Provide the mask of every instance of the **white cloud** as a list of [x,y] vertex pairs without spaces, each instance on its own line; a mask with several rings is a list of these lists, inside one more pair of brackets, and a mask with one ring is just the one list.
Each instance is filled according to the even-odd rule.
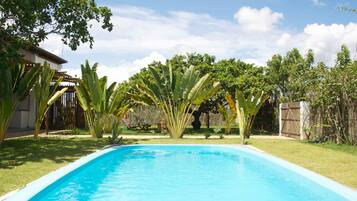
[[[293,32],[276,26],[283,17],[283,14],[275,12],[268,8],[257,9],[246,7],[240,9],[232,16],[232,20],[222,20],[206,14],[198,14],[190,12],[170,12],[164,15],[149,9],[129,6],[112,8],[113,14],[112,20],[115,29],[111,32],[104,31],[96,25],[92,31],[95,39],[94,49],[90,50],[86,45],[82,46],[75,52],[69,51],[61,42],[59,37],[51,36],[43,45],[47,50],[63,50],[65,59],[67,55],[74,59],[70,60],[67,69],[79,74],[79,69],[71,70],[72,66],[78,66],[88,58],[92,61],[100,61],[101,66],[98,70],[100,74],[108,75],[111,81],[122,81],[137,72],[148,63],[155,59],[162,61],[178,53],[195,52],[215,55],[218,59],[227,58],[236,58],[262,65],[274,54],[278,53],[282,54],[295,47],[301,50],[303,54],[310,48],[314,50],[318,61],[322,61],[332,64],[336,54],[342,44],[345,44],[353,50],[357,42],[357,23],[341,24],[308,24],[301,32]],[[253,14],[257,14],[250,19]]]
[[273,12],[270,8],[266,7],[259,9],[257,9],[249,7],[242,7],[235,13],[234,17],[238,22],[241,27],[245,30],[249,31],[266,32],[273,30],[275,25],[282,19],[283,19],[283,13]]
[[310,24],[305,27],[302,35],[295,38],[298,39],[299,37],[302,43],[301,49],[305,50],[309,48],[313,49],[316,55],[318,60],[327,62],[328,64],[332,64],[334,61],[336,53],[340,50],[341,45],[344,44],[348,46],[350,50],[354,50],[357,43],[357,23],[350,23],[346,25],[340,24],[333,24],[329,25],[321,24]]
[[321,0],[312,0],[313,4],[316,6],[326,6],[326,4]]
[[[133,61],[123,61],[116,65],[112,66],[103,65],[99,64],[97,71],[99,76],[108,76],[108,81],[109,83],[116,82],[121,82],[126,80],[131,76],[137,73],[143,68],[147,67],[148,65],[154,61],[156,61],[164,63],[167,60],[164,56],[157,52],[152,52],[149,56],[139,59],[137,59]],[[66,69],[62,70],[65,71],[69,74],[76,77],[80,77],[81,75],[81,70],[78,68],[74,69]],[[90,62],[91,66],[95,62]]]
[[291,38],[291,35],[287,33],[283,33],[277,41],[277,45],[282,46],[288,45],[287,44]]

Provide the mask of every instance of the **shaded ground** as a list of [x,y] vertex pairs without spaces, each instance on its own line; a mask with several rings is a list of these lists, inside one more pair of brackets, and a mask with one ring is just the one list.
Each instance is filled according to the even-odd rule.
[[[42,138],[38,141],[31,138],[19,138],[5,141],[0,147],[0,195],[24,186],[26,184],[83,156],[102,148],[106,145],[106,139],[78,138]],[[249,140],[249,144],[281,158],[302,166],[329,177],[352,187],[357,188],[357,146],[338,145],[326,143],[322,144],[313,144],[291,140],[254,138]],[[240,144],[240,138],[208,139],[186,138],[188,139],[126,139],[125,144]]]
[[23,138],[19,139],[7,140],[4,144],[0,145],[0,176],[1,180],[0,185],[0,195],[20,187],[27,183],[28,183],[37,178],[61,167],[83,156],[103,147],[105,144],[103,139],[99,141],[91,139],[45,139],[35,140],[31,138]]

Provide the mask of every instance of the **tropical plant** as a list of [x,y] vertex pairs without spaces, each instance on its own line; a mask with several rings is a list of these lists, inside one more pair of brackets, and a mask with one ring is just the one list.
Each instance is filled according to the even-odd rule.
[[140,94],[130,94],[133,100],[144,105],[155,105],[163,112],[169,134],[173,138],[181,138],[185,129],[189,122],[193,112],[198,109],[199,105],[206,99],[212,96],[217,90],[219,86],[219,83],[209,84],[210,80],[209,79],[210,75],[208,74],[201,77],[193,65],[183,71],[179,70],[173,70],[173,67],[169,61],[166,65],[162,65],[161,69],[150,67],[148,69],[153,78],[152,80],[142,79],[137,86],[137,88]]
[[225,127],[224,131],[226,135],[227,134],[231,133],[231,130],[233,125],[236,121],[237,114],[235,104],[234,102],[228,94],[225,97],[228,107],[224,106],[221,104],[218,105],[218,111],[222,116],[223,120],[225,123]]
[[25,69],[25,65],[21,65],[7,66],[0,61],[0,121],[0,144],[5,138],[5,134],[9,125],[11,118],[16,106],[17,102],[24,100],[28,95],[31,89],[38,78],[40,70],[40,66],[36,65],[28,70]]
[[112,115],[107,115],[107,121],[108,119],[110,123],[111,121],[111,136],[108,136],[108,140],[109,144],[122,144],[123,138],[118,136],[121,134],[120,122],[116,116]]
[[37,138],[41,127],[41,125],[46,114],[51,105],[67,90],[67,87],[62,88],[59,92],[57,89],[63,78],[61,77],[55,81],[55,82],[52,86],[52,83],[53,77],[55,73],[55,70],[51,69],[48,63],[45,62],[43,66],[41,67],[41,71],[37,80],[34,85],[34,91],[36,106],[35,126],[34,137]]
[[116,82],[112,83],[107,89],[107,78],[106,76],[99,78],[96,71],[97,71],[98,64],[96,63],[91,67],[88,61],[83,65],[81,65],[82,77],[83,78],[79,81],[79,85],[75,86],[76,90],[77,97],[82,108],[83,108],[87,124],[93,137],[101,138],[103,135],[105,124],[105,117],[110,114],[114,115],[120,120],[122,119],[125,113],[129,107],[129,104],[125,101],[124,96],[125,93],[122,91],[120,87],[116,87]]
[[[237,119],[239,124],[239,130],[240,134],[241,142],[243,145],[245,143],[245,139],[250,137],[251,129],[256,115],[265,101],[268,99],[268,96],[263,93],[265,92],[258,92],[255,94],[250,94],[246,96],[245,96],[243,92],[237,89],[235,97],[236,98],[235,103],[237,115]],[[232,97],[227,98],[233,100]]]

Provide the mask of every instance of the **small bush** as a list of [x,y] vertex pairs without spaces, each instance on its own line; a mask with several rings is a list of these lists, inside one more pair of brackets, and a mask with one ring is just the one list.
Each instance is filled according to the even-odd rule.
[[219,136],[220,139],[223,139],[224,138],[223,131],[222,133],[223,129],[221,128],[216,128],[213,130],[215,134]]
[[206,140],[207,139],[211,136],[211,133],[205,133],[204,135]]

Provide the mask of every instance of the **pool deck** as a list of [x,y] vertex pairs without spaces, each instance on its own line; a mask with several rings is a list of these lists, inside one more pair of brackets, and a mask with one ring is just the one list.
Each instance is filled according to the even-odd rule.
[[[137,140],[144,139],[168,139],[171,137],[168,135],[159,134],[147,135],[125,134],[119,135],[125,139],[133,139]],[[63,130],[59,131],[50,131],[48,136],[45,133],[43,129],[42,132],[38,135],[41,137],[45,137],[66,138],[64,139],[71,138],[89,138],[92,136],[90,135],[73,135],[69,134],[67,135],[62,134],[58,134],[59,132],[63,132]],[[26,130],[10,130],[7,134],[6,138],[8,139],[13,138],[28,137],[33,136],[33,130],[29,129],[24,129]],[[294,138],[276,135],[252,135],[251,138],[254,139],[269,139],[290,140],[294,140]],[[203,139],[206,137],[203,135],[193,135],[187,134],[182,138],[189,139]],[[236,139],[240,138],[239,135],[224,135],[224,138],[229,139]],[[216,135],[212,135],[208,138],[213,139],[217,139],[220,137]],[[103,137],[107,138],[111,134],[105,134]]]
[[[167,135],[129,135],[123,134],[125,135],[119,135],[125,139],[134,139],[138,140],[143,139],[168,139],[171,137]],[[267,139],[288,140],[295,140],[294,138],[284,137],[286,136],[270,135],[252,135],[251,138],[254,139]],[[46,137],[67,138],[89,138],[92,136],[88,135],[65,135],[49,134],[51,135],[40,134],[40,137]],[[206,137],[203,135],[184,135],[183,139],[203,139]],[[229,139],[238,139],[241,138],[237,135],[224,135],[224,138]],[[211,139],[219,139],[219,136],[214,135],[209,137]],[[107,134],[102,137],[106,138],[111,135]]]

